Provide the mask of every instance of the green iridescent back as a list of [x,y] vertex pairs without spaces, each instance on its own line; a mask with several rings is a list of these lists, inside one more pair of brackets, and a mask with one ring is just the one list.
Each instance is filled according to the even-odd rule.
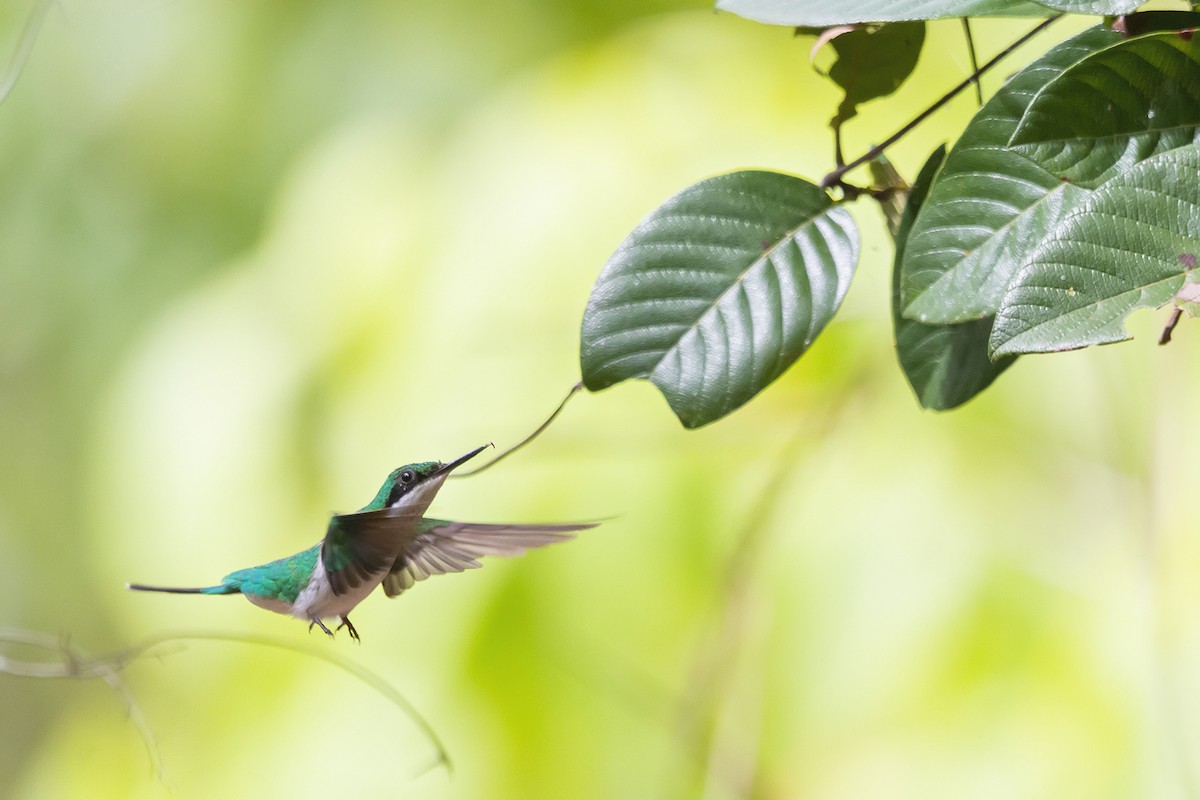
[[306,550],[259,566],[236,571],[223,578],[223,585],[235,587],[244,594],[276,598],[293,604],[301,590],[307,585],[314,569],[319,555],[320,543]]

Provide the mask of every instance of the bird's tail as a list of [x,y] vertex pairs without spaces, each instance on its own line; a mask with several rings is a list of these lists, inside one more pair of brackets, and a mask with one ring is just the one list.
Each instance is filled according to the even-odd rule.
[[194,588],[164,587],[127,583],[126,588],[130,590],[182,594],[194,594],[221,595],[238,593],[239,589],[235,586],[224,584],[217,586]]

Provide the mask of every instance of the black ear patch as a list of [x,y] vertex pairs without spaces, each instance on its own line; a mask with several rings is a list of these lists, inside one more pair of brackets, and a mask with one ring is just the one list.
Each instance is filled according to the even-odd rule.
[[412,469],[405,468],[397,475],[389,494],[386,502],[386,506],[391,507],[413,487],[417,482],[419,476],[417,472]]

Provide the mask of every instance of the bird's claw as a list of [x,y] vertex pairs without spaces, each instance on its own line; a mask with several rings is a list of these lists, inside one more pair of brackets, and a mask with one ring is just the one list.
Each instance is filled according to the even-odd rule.
[[[341,623],[335,630],[340,631],[343,627],[348,629],[349,635],[355,640],[361,642],[360,636],[354,626],[347,617],[341,616]],[[319,618],[315,617],[310,618],[309,632],[315,626],[319,627],[325,634],[331,638],[335,638],[335,633],[328,628]]]
[[318,618],[315,617],[310,619],[309,631],[311,631],[314,625],[320,628],[325,634],[331,638],[334,638],[334,633]]
[[346,616],[341,616],[341,623],[336,630],[340,630],[344,627],[348,629],[349,635],[356,641],[361,643],[361,639],[356,629]]

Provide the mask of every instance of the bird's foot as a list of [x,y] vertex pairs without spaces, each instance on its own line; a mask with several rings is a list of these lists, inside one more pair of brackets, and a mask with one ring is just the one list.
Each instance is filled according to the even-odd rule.
[[356,641],[361,642],[361,639],[357,631],[354,626],[346,616],[341,616],[341,623],[336,630],[340,630],[344,627],[348,629],[349,635]]
[[334,638],[334,633],[318,618],[314,617],[310,619],[309,631],[311,631],[314,625],[320,628],[325,634],[331,638]]

